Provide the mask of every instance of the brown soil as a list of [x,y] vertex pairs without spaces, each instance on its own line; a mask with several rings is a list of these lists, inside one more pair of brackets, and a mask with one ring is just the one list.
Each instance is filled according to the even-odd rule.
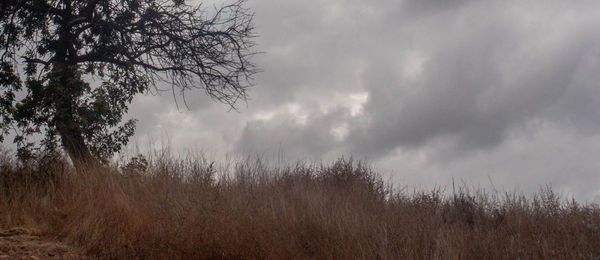
[[55,259],[88,259],[77,250],[66,245],[46,239],[38,232],[34,230],[23,228],[14,228],[6,230],[0,230],[0,259]]

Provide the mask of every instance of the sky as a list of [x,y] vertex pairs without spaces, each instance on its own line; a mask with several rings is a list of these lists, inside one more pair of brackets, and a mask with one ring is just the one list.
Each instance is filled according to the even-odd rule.
[[201,151],[211,157],[260,155],[269,160],[329,162],[343,156],[366,161],[394,185],[411,189],[428,189],[447,186],[454,182],[471,187],[532,194],[547,186],[563,196],[583,202],[600,202],[600,30],[600,1],[561,1],[383,0],[372,1],[356,0],[249,0],[245,5],[255,12],[256,51],[262,52],[252,59],[262,71],[256,75],[247,102],[238,103],[237,112],[223,104],[212,101],[201,91],[186,93],[188,108],[176,104],[172,96],[138,95],[131,106],[129,116],[139,119],[133,146],[143,147],[151,143],[159,143],[175,152]]

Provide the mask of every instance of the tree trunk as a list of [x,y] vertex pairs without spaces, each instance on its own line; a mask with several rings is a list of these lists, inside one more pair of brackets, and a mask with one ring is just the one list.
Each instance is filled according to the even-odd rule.
[[57,132],[60,136],[62,144],[77,169],[87,164],[92,164],[97,161],[90,152],[84,140],[83,134],[79,125],[75,118],[76,112],[76,101],[78,97],[77,93],[82,86],[77,86],[82,83],[77,77],[76,71],[74,67],[58,63],[53,67],[53,79],[56,80],[54,87],[53,101],[55,105],[55,116],[54,120]]
[[96,161],[89,151],[83,137],[81,131],[74,121],[71,115],[60,115],[57,113],[56,123],[56,127],[61,139],[62,144],[74,164],[76,168],[80,169],[82,166],[95,163]]
[[80,130],[76,127],[72,121],[73,120],[65,119],[56,122],[56,127],[61,138],[62,145],[69,155],[74,164],[77,169],[81,168],[80,166],[91,164],[95,163],[96,161],[89,151],[85,143],[82,135]]
[[81,94],[84,87],[84,83],[80,78],[74,58],[77,54],[74,48],[74,43],[70,25],[68,21],[72,18],[71,9],[71,0],[65,0],[63,3],[65,7],[59,31],[58,45],[54,59],[50,80],[50,85],[52,89],[51,101],[54,105],[55,111],[54,124],[59,135],[63,146],[77,169],[78,170],[87,165],[97,163],[97,160],[93,157],[85,143],[82,131],[80,126],[76,119],[77,111],[77,101]]

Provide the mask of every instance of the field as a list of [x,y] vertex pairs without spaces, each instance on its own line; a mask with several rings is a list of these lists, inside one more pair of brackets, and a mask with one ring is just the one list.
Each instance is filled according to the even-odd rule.
[[[394,188],[384,182],[369,167],[348,159],[341,159],[331,165],[312,165],[300,163],[288,167],[274,168],[258,159],[217,165],[200,157],[176,158],[160,156],[135,157],[126,164],[90,167],[76,171],[62,160],[52,159],[19,166],[6,158],[0,169],[0,229],[30,237],[37,241],[49,241],[57,244],[52,252],[41,250],[29,252],[39,258],[162,259],[574,259],[600,259],[600,209],[595,205],[583,205],[560,198],[548,188],[531,197],[514,194],[497,194],[457,187],[454,192],[445,193],[441,190],[421,191]],[[0,257],[24,257],[28,252],[14,252],[7,249],[10,245],[0,246]]]

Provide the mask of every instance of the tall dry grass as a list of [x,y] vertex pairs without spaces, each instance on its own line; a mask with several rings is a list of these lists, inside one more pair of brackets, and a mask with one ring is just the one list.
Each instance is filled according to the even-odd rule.
[[93,257],[103,259],[486,259],[600,259],[600,209],[594,205],[580,205],[573,201],[564,201],[547,188],[532,198],[511,194],[499,195],[462,189],[449,196],[438,190],[417,192],[393,191],[369,168],[349,160],[341,160],[326,166],[299,164],[291,167],[275,168],[267,166],[259,160],[230,164],[226,169],[201,158],[174,159],[166,157],[153,157],[147,160],[139,157],[124,166],[87,168],[78,172],[60,160],[52,159],[19,167],[5,161],[0,168],[0,227],[25,226],[41,230],[46,236],[77,246]]

